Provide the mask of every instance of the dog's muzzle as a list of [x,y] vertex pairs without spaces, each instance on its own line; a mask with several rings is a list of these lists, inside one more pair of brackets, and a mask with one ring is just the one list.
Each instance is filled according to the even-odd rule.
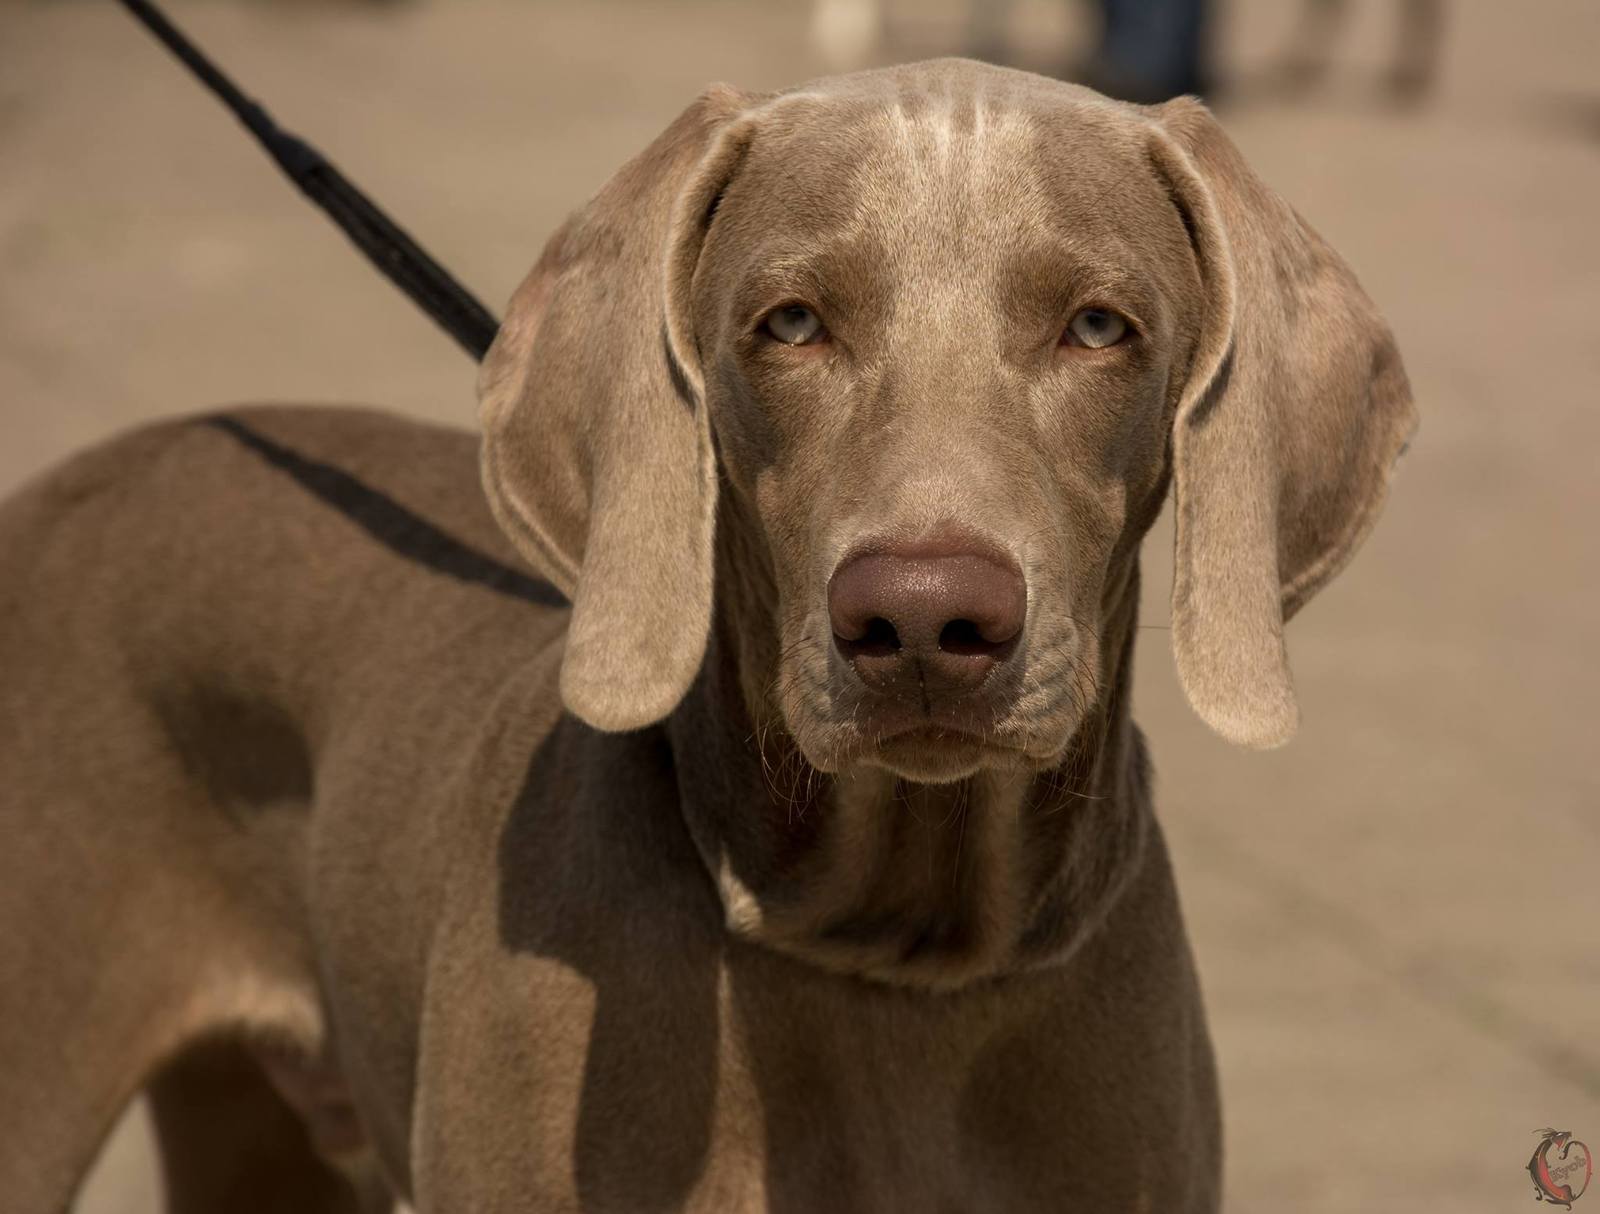
[[874,708],[896,717],[907,715],[936,718],[935,706],[966,700],[1016,655],[1027,613],[1027,586],[1015,562],[995,549],[975,543],[944,539],[916,544],[867,545],[841,562],[829,582],[827,600],[835,650],[865,686]]

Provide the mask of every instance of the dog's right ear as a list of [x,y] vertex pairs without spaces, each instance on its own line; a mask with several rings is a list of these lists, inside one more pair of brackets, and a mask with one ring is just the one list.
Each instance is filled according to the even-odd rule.
[[748,147],[750,97],[714,85],[552,237],[536,267],[515,294],[479,377],[483,480],[495,517],[524,555],[574,601],[561,676],[562,699],[573,713],[599,729],[641,728],[670,714],[699,671],[710,626],[717,475],[698,356],[687,310],[692,277],[716,205]]

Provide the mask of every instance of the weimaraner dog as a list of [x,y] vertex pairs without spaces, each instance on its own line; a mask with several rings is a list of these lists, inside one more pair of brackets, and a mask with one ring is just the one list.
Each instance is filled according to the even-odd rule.
[[342,409],[250,408],[165,423],[120,438],[33,482],[0,512],[0,1199],[12,1214],[62,1212],[120,1109],[147,1088],[177,1211],[373,1210],[397,1194],[423,1214],[703,1211],[843,1212],[1212,1211],[1219,1205],[1219,1118],[1211,1045],[1129,696],[1141,539],[1171,489],[1178,507],[1172,634],[1184,688],[1201,717],[1234,742],[1270,747],[1296,727],[1282,625],[1347,559],[1373,521],[1414,413],[1388,329],[1338,257],[1254,175],[1198,102],[1136,108],[1054,81],[961,60],[834,78],[771,96],[710,88],[556,234],[514,300],[480,378],[483,437]]

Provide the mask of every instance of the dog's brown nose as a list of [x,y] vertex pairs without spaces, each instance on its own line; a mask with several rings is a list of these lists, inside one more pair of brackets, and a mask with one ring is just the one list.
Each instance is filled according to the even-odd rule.
[[1008,559],[985,552],[942,545],[934,548],[881,550],[846,559],[833,574],[827,593],[835,646],[869,686],[884,693],[917,686],[928,692],[955,692],[975,687],[995,664],[1010,653],[1025,621],[1027,600],[1025,584],[1019,570]]

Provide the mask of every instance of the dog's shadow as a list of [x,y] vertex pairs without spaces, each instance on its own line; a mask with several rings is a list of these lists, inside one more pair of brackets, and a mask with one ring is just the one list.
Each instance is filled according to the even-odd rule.
[[571,717],[564,717],[534,755],[499,839],[499,932],[507,949],[556,959],[588,979],[595,996],[572,1164],[583,1208],[658,1211],[680,1209],[704,1170],[711,1142],[719,1050],[718,975],[723,947],[718,903],[679,814],[671,811],[678,795],[671,750],[661,729],[603,736]]

